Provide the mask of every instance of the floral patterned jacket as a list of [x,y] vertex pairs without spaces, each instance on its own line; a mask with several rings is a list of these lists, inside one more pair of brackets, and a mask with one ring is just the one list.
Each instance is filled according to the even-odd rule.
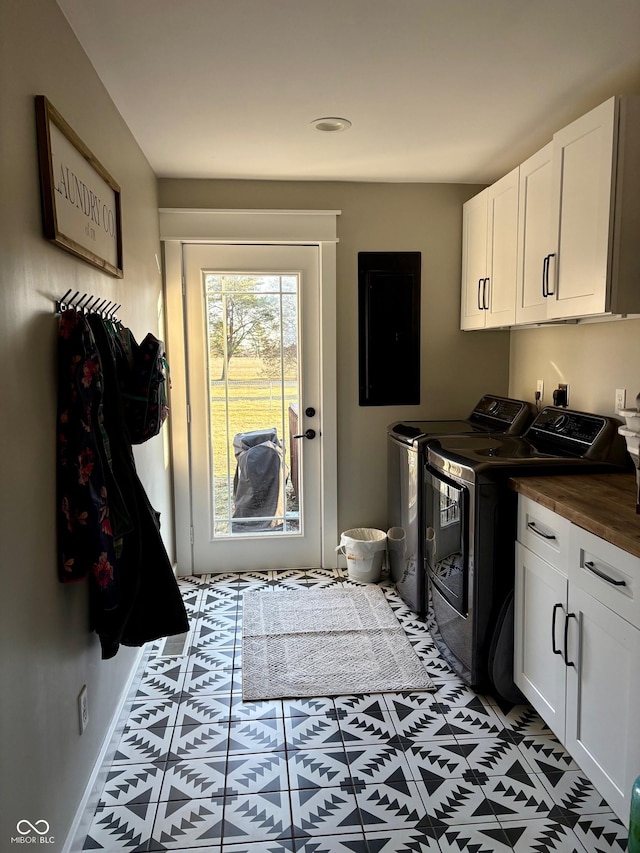
[[57,510],[60,580],[66,583],[88,578],[90,583],[89,601],[91,626],[99,636],[103,659],[115,656],[120,644],[138,646],[160,637],[186,632],[190,624],[160,532],[159,516],[153,508],[137,474],[129,436],[125,424],[119,376],[128,369],[128,331],[120,325],[70,309],[61,314],[59,337],[57,444]]
[[57,489],[59,578],[64,583],[81,580],[89,574],[106,599],[106,606],[116,605],[117,573],[116,545],[110,512],[108,483],[110,479],[108,439],[102,428],[102,369],[94,337],[84,315],[73,310],[67,310],[61,315],[58,344],[58,372],[57,460],[58,464]]

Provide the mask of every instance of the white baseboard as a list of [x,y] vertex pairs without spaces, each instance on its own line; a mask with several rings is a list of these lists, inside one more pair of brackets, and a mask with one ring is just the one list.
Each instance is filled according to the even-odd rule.
[[76,810],[75,816],[62,848],[62,853],[81,853],[84,842],[92,821],[113,755],[129,714],[133,697],[144,672],[144,666],[151,650],[151,646],[140,649],[126,683],[123,688],[119,702],[104,738],[103,743],[86,786],[83,796]]

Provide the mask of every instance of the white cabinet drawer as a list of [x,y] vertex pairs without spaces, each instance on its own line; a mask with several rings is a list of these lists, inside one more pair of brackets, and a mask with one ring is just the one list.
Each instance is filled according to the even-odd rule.
[[569,571],[569,583],[574,583],[621,617],[636,627],[640,627],[640,559],[588,532],[571,524]]
[[568,561],[571,522],[528,498],[520,495],[518,503],[518,524],[517,539],[531,551],[540,556],[566,576],[566,569]]

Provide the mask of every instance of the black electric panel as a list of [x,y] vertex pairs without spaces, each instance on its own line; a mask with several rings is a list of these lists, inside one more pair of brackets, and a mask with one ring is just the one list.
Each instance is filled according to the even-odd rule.
[[359,402],[361,406],[404,405],[420,404],[420,294],[421,252],[359,252],[358,258],[359,306]]

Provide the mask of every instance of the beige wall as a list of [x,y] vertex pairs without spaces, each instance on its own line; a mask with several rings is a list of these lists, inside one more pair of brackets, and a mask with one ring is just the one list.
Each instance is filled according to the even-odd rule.
[[[0,1],[0,356],[0,564],[3,578],[0,600],[0,728],[2,743],[0,762],[0,850],[9,850],[18,820],[48,820],[57,843],[47,849],[60,850],[134,661],[135,651],[124,648],[113,660],[101,662],[96,636],[88,630],[87,584],[59,585],[56,570],[55,505],[56,320],[53,301],[70,287],[122,302],[121,316],[138,338],[148,331],[157,331],[161,282],[154,255],[159,252],[156,179],[80,48],[54,0]],[[122,186],[125,278],[118,281],[42,239],[33,96],[44,93]],[[154,505],[164,514],[166,533],[171,527],[169,476],[161,438],[149,442],[138,454],[138,470]],[[90,722],[83,736],[78,735],[77,697],[83,684],[88,686]]]
[[[160,179],[159,184],[160,207],[197,208],[338,209],[337,286],[338,428],[338,521],[340,531],[355,526],[374,526],[386,529],[386,425],[401,418],[433,418],[466,415],[483,392],[507,393],[509,333],[462,334],[459,330],[462,203],[478,191],[480,187],[443,185],[210,181]],[[358,251],[420,251],[422,255],[422,352],[421,405],[405,407],[362,407],[358,406],[357,257]]]
[[631,319],[515,331],[511,333],[510,372],[509,390],[512,395],[533,399],[537,379],[543,379],[545,384],[544,403],[552,405],[552,391],[561,382],[570,384],[570,408],[614,415],[615,388],[624,388],[627,392],[627,405],[635,408],[635,398],[640,390],[640,319]]
[[[552,404],[552,392],[559,382],[568,383],[570,387],[570,407],[605,414],[614,414],[615,388],[627,389],[627,403],[635,405],[635,398],[640,389],[640,319],[627,320],[612,320],[512,331],[511,336],[509,387],[510,394],[530,399],[534,397],[537,379],[543,379],[545,384],[544,404]],[[637,66],[619,75],[594,79],[581,91],[572,94],[569,102],[573,105],[576,117],[616,94],[640,94],[640,73]]]

